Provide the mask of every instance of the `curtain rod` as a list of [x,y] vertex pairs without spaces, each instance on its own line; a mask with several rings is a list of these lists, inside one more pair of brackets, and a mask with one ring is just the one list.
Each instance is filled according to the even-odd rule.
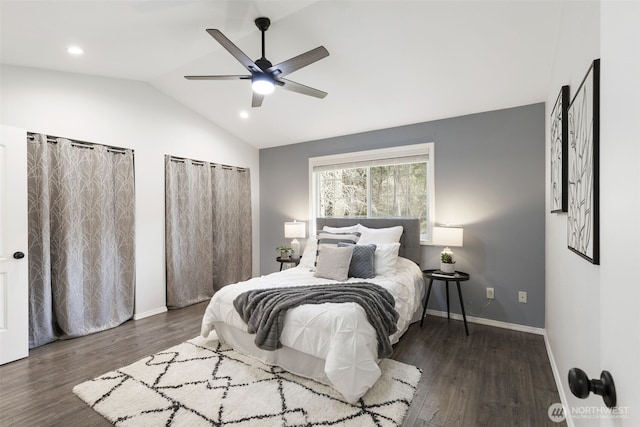
[[[115,153],[124,154],[129,150],[124,148],[95,143],[90,142],[51,135],[46,135],[48,143],[57,143],[57,139],[66,139],[71,141],[72,145],[91,149],[95,146],[100,145],[104,146],[108,149],[106,150]],[[33,132],[27,132],[27,140],[34,140],[37,133]]]
[[[200,166],[204,166],[207,162],[190,159],[174,156],[169,156],[171,161],[184,163],[186,159],[189,160],[195,165]],[[210,166],[214,168],[218,166],[222,167],[223,169],[230,170],[236,169],[239,172],[244,172],[248,170],[247,168],[232,166],[223,164],[215,163],[210,163]]]

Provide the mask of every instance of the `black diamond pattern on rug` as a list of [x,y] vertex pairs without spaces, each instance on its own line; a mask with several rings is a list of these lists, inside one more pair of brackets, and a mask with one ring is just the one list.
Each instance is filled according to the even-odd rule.
[[344,401],[341,395],[331,387],[290,373],[278,367],[270,366],[237,352],[216,340],[196,338],[74,387],[74,393],[115,425],[122,426],[255,426],[399,426],[414,396],[421,372],[418,368],[388,359],[381,361],[382,376],[367,394],[353,404]]

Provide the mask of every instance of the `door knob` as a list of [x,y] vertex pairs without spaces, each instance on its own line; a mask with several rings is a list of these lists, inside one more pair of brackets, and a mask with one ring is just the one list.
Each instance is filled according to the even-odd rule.
[[13,255],[14,260],[15,259],[21,259],[25,257],[25,254],[23,252],[19,251],[15,252]]
[[590,379],[585,372],[578,368],[572,368],[569,372],[568,379],[571,391],[577,397],[583,399],[592,393],[602,396],[605,404],[609,408],[616,407],[616,391],[612,376],[608,371],[602,371],[600,379]]

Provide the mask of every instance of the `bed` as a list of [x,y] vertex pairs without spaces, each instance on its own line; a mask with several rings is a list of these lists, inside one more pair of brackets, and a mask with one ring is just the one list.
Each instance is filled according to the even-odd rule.
[[[376,219],[318,218],[317,230],[327,229],[329,233],[343,234],[341,230],[353,230],[364,226],[369,243],[372,238],[398,226],[402,227],[397,257],[391,256],[395,262],[393,272],[378,270],[378,265],[388,267],[390,258],[385,255],[383,249],[393,245],[379,244],[376,251],[376,277],[366,279],[350,277],[345,282],[314,276],[321,266],[314,267],[316,256],[313,238],[309,240],[301,261],[297,267],[226,286],[215,293],[206,310],[202,322],[201,335],[206,338],[211,334],[217,334],[218,339],[228,344],[236,350],[269,364],[279,366],[295,374],[330,385],[342,394],[347,401],[354,402],[366,393],[380,376],[376,331],[367,319],[365,311],[358,303],[327,303],[315,305],[302,305],[288,310],[280,336],[282,347],[275,350],[265,350],[258,348],[254,342],[256,335],[247,333],[247,325],[234,306],[234,300],[242,294],[253,289],[366,282],[381,286],[393,296],[398,314],[397,331],[390,336],[391,345],[396,343],[412,322],[419,320],[424,292],[424,281],[419,265],[421,254],[419,238],[419,221],[415,219]],[[379,255],[387,257],[384,261]]]

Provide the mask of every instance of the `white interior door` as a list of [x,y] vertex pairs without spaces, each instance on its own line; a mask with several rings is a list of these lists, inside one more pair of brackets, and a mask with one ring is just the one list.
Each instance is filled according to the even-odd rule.
[[28,356],[28,274],[27,251],[28,238],[27,183],[27,153],[26,134],[24,130],[1,125],[0,150],[0,365]]

